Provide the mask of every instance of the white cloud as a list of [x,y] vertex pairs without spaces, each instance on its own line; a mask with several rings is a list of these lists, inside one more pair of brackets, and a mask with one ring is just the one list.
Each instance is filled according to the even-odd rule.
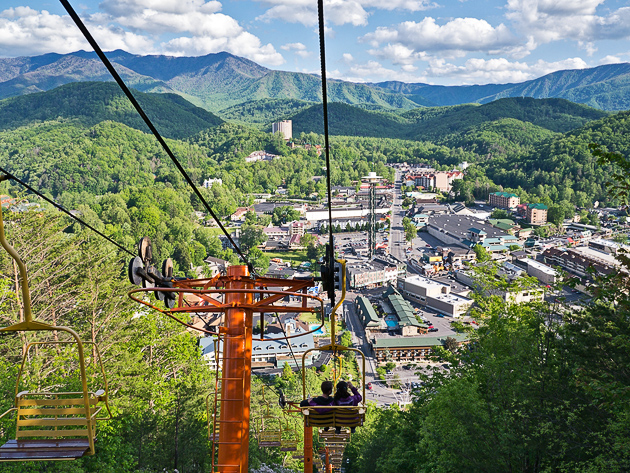
[[504,58],[483,59],[477,58],[471,58],[462,65],[457,65],[447,62],[443,59],[432,59],[426,72],[429,77],[444,77],[455,78],[459,81],[470,84],[501,83],[521,82],[536,78],[559,70],[576,69],[582,69],[589,66],[580,58],[570,58],[562,61],[550,62],[540,60],[531,64],[517,61],[512,62]]
[[193,56],[226,51],[236,55],[248,58],[258,63],[276,66],[284,63],[285,61],[281,54],[277,52],[271,44],[262,45],[258,37],[244,31],[242,31],[236,35],[228,37],[224,36],[215,37],[211,36],[182,37],[176,38],[162,44],[162,49],[165,53],[176,56],[181,56],[188,55]]
[[598,61],[598,64],[601,65],[612,64],[616,64],[624,62],[619,56],[609,55],[608,55]]
[[354,61],[354,57],[349,53],[343,53],[342,57],[342,61],[347,64],[349,64],[353,62]]
[[520,30],[533,37],[538,44],[567,39],[578,41],[579,46],[584,48],[589,54],[595,51],[592,42],[604,39],[617,39],[630,38],[630,7],[625,7],[614,10],[605,16],[597,15],[597,8],[603,5],[606,0],[508,0],[506,17],[512,21]]
[[300,57],[305,58],[311,55],[311,52],[307,50],[306,46],[302,43],[299,42],[295,43],[289,43],[281,46],[281,49],[288,51],[293,51],[296,55]]
[[180,0],[176,1],[170,0],[105,0],[98,6],[105,12],[115,17],[125,17],[131,15],[141,15],[147,12],[154,12],[158,13],[179,15],[193,12],[206,13],[215,13],[221,10],[222,4],[218,1],[190,0]]
[[518,40],[503,23],[494,27],[484,20],[473,18],[457,18],[447,22],[443,25],[439,25],[434,18],[426,17],[420,22],[409,21],[401,23],[394,27],[378,27],[375,32],[366,34],[362,39],[371,43],[375,49],[381,44],[388,43],[382,50],[373,49],[372,54],[382,57],[390,56],[395,63],[407,64],[421,58],[423,52],[430,52],[453,56],[463,56],[469,52],[491,52],[495,53],[508,52],[513,49],[521,47]]
[[[431,8],[435,8],[437,4],[429,0],[324,0],[324,14],[326,21],[338,25],[351,24],[355,26],[363,26],[367,25],[370,14],[367,10],[381,9],[392,10],[422,11]],[[313,26],[317,24],[317,2],[310,0],[257,0],[271,7],[256,19],[263,21],[279,20],[294,23],[300,23],[306,26]]]
[[405,71],[389,69],[385,67],[376,61],[369,61],[366,63],[353,65],[342,75],[336,75],[335,78],[359,83],[366,82],[389,80],[394,80],[410,82],[426,82],[426,77],[411,73],[415,70]]
[[[274,5],[257,19],[263,21],[279,20],[292,23],[300,23],[306,26],[313,26],[318,23],[316,2],[303,0],[262,0],[266,3]],[[359,1],[355,0],[324,0],[324,14],[326,22],[330,22],[336,25],[351,24],[355,26],[366,25],[367,23],[368,14]]]
[[379,0],[361,0],[361,4],[365,7],[370,7],[391,10],[421,11],[437,7],[436,3],[425,0],[389,0],[385,1]]
[[[92,50],[89,45],[70,17],[51,14],[47,11],[37,11],[28,7],[19,7],[5,10],[0,13],[0,56],[14,56],[40,54],[52,52],[63,54],[83,49]],[[87,22],[88,28],[104,50],[123,49],[132,52],[141,52],[145,54],[149,54],[155,51],[152,41],[140,35],[125,31],[110,25],[100,25]]]

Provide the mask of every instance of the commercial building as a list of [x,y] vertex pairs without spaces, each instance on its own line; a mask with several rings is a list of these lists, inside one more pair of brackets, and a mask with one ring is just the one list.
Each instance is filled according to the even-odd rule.
[[529,302],[542,302],[544,299],[544,289],[540,287],[513,288],[517,286],[514,286],[504,289],[506,280],[510,284],[525,274],[524,270],[508,262],[504,262],[501,267],[493,275],[496,280],[501,283],[494,286],[485,283],[481,284],[472,271],[459,270],[456,274],[456,279],[463,284],[467,285],[477,292],[487,295],[492,295],[501,297],[504,301],[514,304]]
[[573,274],[590,279],[591,277],[589,270],[593,270],[598,275],[603,276],[611,274],[618,263],[615,258],[600,252],[594,253],[597,250],[590,250],[593,252],[586,252],[584,247],[580,247],[578,252],[578,248],[573,248],[564,250],[556,248],[550,248],[545,250],[542,254],[543,259],[546,264],[553,266],[559,266],[563,269]]
[[279,132],[283,134],[285,141],[292,139],[292,120],[285,120],[278,122],[272,123],[272,133],[274,134]]
[[554,284],[558,279],[559,276],[557,271],[551,267],[542,263],[529,258],[523,260],[519,260],[526,265],[528,275],[536,278],[542,283],[548,285]]
[[[269,339],[259,340],[255,337],[252,341],[252,369],[261,368],[281,368],[285,362],[294,368],[296,365],[291,350],[292,347],[295,358],[300,364],[302,356],[306,351],[315,347],[313,334],[305,334],[287,340],[282,333],[278,334],[269,334],[265,336]],[[214,337],[203,337],[199,342],[203,357],[212,367],[216,367],[216,359]],[[295,321],[289,320],[285,322],[287,333],[296,334],[302,332],[302,328],[296,326]],[[307,356],[306,365],[310,366],[314,357],[318,356],[318,352],[313,351]],[[218,346],[219,353],[222,353],[223,349],[222,341],[219,341]],[[289,343],[292,345],[289,349]]]
[[489,194],[489,204],[493,206],[509,210],[516,209],[520,202],[520,197],[515,194],[511,193],[503,192],[495,192]]
[[437,337],[392,337],[374,338],[370,343],[378,363],[391,361],[398,362],[410,362],[422,360],[429,356],[434,348],[444,346],[447,338],[453,338],[459,347],[467,341],[467,335],[463,334],[454,334],[447,337],[443,336]]
[[537,204],[528,204],[526,210],[526,219],[528,223],[538,225],[543,225],[547,223],[547,217],[548,207],[543,204],[539,203]]
[[384,300],[380,302],[385,314],[384,318],[388,331],[393,334],[396,333],[405,336],[412,336],[422,334],[426,334],[428,330],[428,326],[419,322],[414,313],[414,310],[409,303],[401,296],[402,295],[391,286],[386,292]]
[[397,287],[403,296],[419,304],[451,317],[459,317],[465,314],[473,303],[471,299],[452,294],[450,285],[420,276],[412,276],[405,278],[399,278],[397,281]]
[[355,299],[357,313],[365,329],[366,328],[381,328],[381,321],[369,300],[365,296],[360,296]]
[[518,238],[488,224],[474,216],[458,215],[438,215],[430,217],[428,225],[426,226],[428,233],[447,245],[455,245],[467,248],[471,248],[478,244],[481,245],[491,252],[503,251],[507,251],[510,245],[518,244]]
[[369,262],[352,263],[346,266],[346,276],[349,287],[353,289],[370,288],[381,286],[395,282],[398,276],[398,266],[388,263],[375,259]]
[[419,186],[423,187],[425,189],[436,189],[445,192],[449,192],[452,188],[453,180],[464,178],[464,173],[458,170],[448,171],[440,171],[429,170],[405,176],[404,181],[406,185]]

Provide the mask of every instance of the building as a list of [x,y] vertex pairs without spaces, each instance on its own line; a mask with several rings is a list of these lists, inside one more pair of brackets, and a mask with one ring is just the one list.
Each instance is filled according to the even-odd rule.
[[558,279],[559,276],[557,271],[551,267],[542,263],[529,258],[523,260],[519,260],[527,269],[527,274],[530,276],[535,277],[542,283],[546,285],[550,285],[555,283]]
[[520,202],[520,197],[515,194],[504,192],[495,192],[489,194],[489,204],[493,206],[505,209],[511,210],[516,209]]
[[437,311],[445,315],[453,317],[459,317],[465,314],[473,303],[471,299],[451,294],[451,286],[446,284],[420,276],[412,276],[405,278],[399,278],[397,281],[397,287],[400,291],[402,295],[419,304]]
[[449,192],[452,188],[453,180],[464,178],[464,173],[458,170],[448,171],[437,171],[430,169],[414,174],[410,174],[404,177],[403,181],[408,186],[420,186],[426,189],[436,189],[443,192]]
[[271,161],[280,157],[280,156],[269,153],[263,150],[261,150],[252,152],[249,156],[245,157],[245,162],[250,163],[263,160],[266,161]]
[[[260,340],[254,337],[252,341],[252,369],[261,368],[282,368],[285,362],[291,366],[296,367],[293,354],[301,365],[301,358],[307,350],[315,348],[313,334],[304,334],[287,340],[282,333],[279,334],[267,334],[265,340]],[[203,357],[212,367],[216,367],[216,359],[214,337],[203,337],[199,342]],[[304,331],[300,328],[295,329],[295,321],[289,320],[285,322],[287,334],[291,333],[294,335]],[[309,353],[306,360],[306,366],[312,365],[313,359],[319,353],[314,351]],[[223,352],[223,342],[219,340],[218,345],[219,354]],[[291,347],[294,351],[292,356]],[[289,349],[289,343],[292,345]]]
[[[364,217],[368,215],[369,209],[366,207],[358,206],[360,207],[332,208],[332,219]],[[329,216],[328,210],[323,208],[313,209],[305,211],[305,219],[310,222],[315,221],[324,221],[328,222]],[[391,210],[391,205],[383,204],[375,209],[375,213],[380,214],[388,214]]]
[[221,178],[213,178],[209,179],[205,179],[202,185],[204,188],[208,188],[208,189],[212,188],[213,185],[216,184],[222,185],[223,183]]
[[415,315],[413,307],[401,295],[395,288],[391,287],[386,291],[384,300],[380,302],[385,314],[384,320],[388,331],[392,334],[396,333],[405,336],[413,336],[427,333],[428,329],[427,325],[419,322]]
[[[483,285],[478,281],[475,274],[471,271],[461,270],[456,273],[456,279],[460,282],[487,296],[498,296],[508,303],[516,304],[528,302],[542,302],[544,299],[544,289],[540,287],[529,287],[521,288],[516,285],[511,284],[520,278],[525,274],[524,270],[509,262],[504,262],[498,270],[493,275],[499,284],[492,286],[486,283]],[[504,282],[508,282],[507,286]]]
[[278,122],[272,123],[272,133],[274,134],[279,132],[283,134],[285,141],[292,140],[292,120],[286,120]]
[[371,328],[373,329],[381,327],[381,322],[372,305],[368,299],[363,296],[358,296],[355,301],[356,307],[356,311],[365,329],[366,328]]
[[252,209],[245,207],[240,207],[236,209],[236,210],[230,217],[231,221],[244,221],[245,219],[245,214]]
[[457,215],[438,215],[430,217],[426,227],[428,233],[435,237],[447,246],[455,245],[467,248],[471,248],[478,244],[492,252],[507,251],[510,245],[518,244],[518,238],[486,223],[475,216]]
[[225,274],[227,269],[230,265],[230,262],[219,258],[211,257],[207,257],[204,261],[210,269],[211,274],[207,277],[213,277],[219,274]]
[[528,204],[526,208],[526,214],[525,216],[528,223],[538,225],[543,225],[547,223],[547,217],[548,207],[543,204],[540,203],[536,204]]
[[305,222],[294,221],[289,223],[288,235],[292,236],[296,236],[294,235],[303,236],[305,233]]
[[454,334],[447,337],[443,336],[439,337],[392,337],[374,338],[371,342],[371,346],[375,355],[377,362],[386,362],[390,361],[399,362],[409,362],[422,360],[429,356],[434,348],[444,346],[447,338],[453,338],[459,347],[468,340],[466,334]]
[[[354,263],[347,265],[346,269],[347,277],[347,282],[350,288],[354,289],[367,288],[371,288],[386,285],[395,282],[398,276],[398,266],[393,264],[380,262],[375,259],[369,262]],[[367,251],[367,247],[364,249]],[[358,248],[356,251],[359,252]]]
[[590,279],[591,277],[590,270],[594,271],[596,275],[603,276],[611,274],[618,263],[616,259],[610,255],[594,250],[590,252],[586,252],[584,247],[580,247],[578,252],[578,248],[573,248],[565,250],[556,248],[548,248],[542,254],[543,261],[550,266],[558,266],[567,271],[573,274]]

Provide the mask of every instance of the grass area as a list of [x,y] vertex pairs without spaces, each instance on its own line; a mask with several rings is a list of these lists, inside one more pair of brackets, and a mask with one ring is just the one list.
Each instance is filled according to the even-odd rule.
[[306,323],[312,324],[317,323],[321,323],[316,313],[301,313],[299,316],[299,320],[300,320]]
[[286,262],[291,262],[292,266],[299,266],[303,262],[308,261],[306,254],[306,250],[296,250],[298,251],[278,252],[274,252],[270,251],[264,253],[272,259],[275,258],[279,258]]

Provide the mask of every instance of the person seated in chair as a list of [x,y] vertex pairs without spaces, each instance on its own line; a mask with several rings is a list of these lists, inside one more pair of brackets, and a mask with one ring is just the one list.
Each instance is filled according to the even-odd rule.
[[[301,407],[316,406],[331,406],[333,403],[332,390],[333,392],[333,383],[330,381],[322,381],[321,387],[322,395],[314,398],[310,397],[308,399],[301,401],[300,405]],[[323,414],[331,412],[331,409],[315,409],[314,411],[319,414]],[[328,431],[329,427],[325,427],[323,431]]]
[[[336,391],[334,396],[333,405],[338,406],[356,406],[362,401],[362,397],[359,393],[356,387],[353,386],[351,382],[340,381],[337,385]],[[339,434],[341,430],[341,427],[336,427],[336,433]],[[355,427],[351,427],[351,433],[355,433]],[[348,392],[348,388],[350,388],[352,395]]]

